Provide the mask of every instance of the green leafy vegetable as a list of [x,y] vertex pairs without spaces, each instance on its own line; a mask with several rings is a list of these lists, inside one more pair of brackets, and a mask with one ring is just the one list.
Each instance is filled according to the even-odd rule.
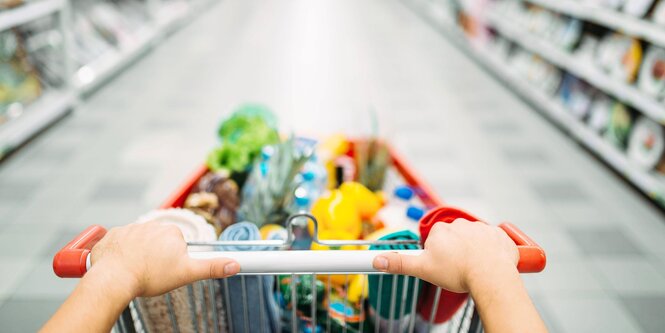
[[276,118],[267,108],[259,105],[244,105],[235,111],[229,118],[222,122],[218,132],[222,143],[209,154],[207,162],[209,168],[214,171],[225,170],[229,170],[233,172],[241,172],[246,170],[264,146],[274,144],[279,142],[279,135],[276,129]]

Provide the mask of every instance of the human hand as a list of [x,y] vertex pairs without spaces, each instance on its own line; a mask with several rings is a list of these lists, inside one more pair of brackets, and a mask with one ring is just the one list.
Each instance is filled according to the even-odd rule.
[[88,274],[94,271],[99,272],[96,276],[108,276],[110,281],[117,283],[125,283],[131,292],[131,297],[160,295],[182,286],[204,279],[224,278],[239,273],[240,267],[238,263],[230,259],[211,259],[207,260],[193,259],[188,256],[186,243],[179,228],[175,226],[163,224],[159,222],[150,222],[141,224],[134,224],[110,229],[106,235],[92,248],[91,257],[92,266]]
[[518,274],[516,266],[519,259],[519,255],[516,245],[500,228],[477,222],[472,222],[462,219],[458,219],[451,223],[438,223],[433,226],[424,247],[424,252],[418,256],[401,255],[396,253],[384,253],[376,257],[373,262],[374,269],[390,273],[415,276],[452,292],[468,292],[473,290],[476,285],[489,283],[500,274]]

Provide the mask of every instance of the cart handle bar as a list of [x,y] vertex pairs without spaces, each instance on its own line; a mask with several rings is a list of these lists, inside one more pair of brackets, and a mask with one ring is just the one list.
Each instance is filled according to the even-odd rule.
[[[192,251],[189,255],[194,258],[209,258],[224,257],[236,259],[241,267],[241,274],[296,273],[308,274],[319,273],[379,273],[371,267],[373,259],[376,255],[387,252],[371,251],[208,251],[202,252]],[[90,255],[92,247],[103,238],[107,231],[103,226],[93,225],[87,228],[55,255],[53,262],[53,269],[57,276],[65,278],[72,277],[82,277],[91,266]],[[520,257],[517,267],[521,273],[541,272],[545,266],[545,258],[543,250],[517,227],[509,223],[504,223],[498,226],[514,241],[518,248]],[[423,250],[403,250],[401,251],[389,251],[415,255],[419,254]],[[191,245],[212,245],[210,244],[196,243]],[[334,241],[340,244],[346,241]],[[242,245],[251,245],[248,241]]]
[[338,250],[299,250],[295,251],[220,251],[190,252],[189,256],[195,259],[229,258],[238,262],[241,268],[240,275],[265,275],[288,274],[379,274],[384,273],[374,269],[372,263],[376,256],[383,253],[394,252],[407,255],[420,255],[424,250],[346,250],[342,251]]

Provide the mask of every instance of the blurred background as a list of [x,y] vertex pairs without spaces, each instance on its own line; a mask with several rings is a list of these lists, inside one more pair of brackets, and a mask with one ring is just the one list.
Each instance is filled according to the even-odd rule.
[[261,103],[276,113],[282,133],[380,135],[400,150],[445,202],[463,208],[492,223],[511,220],[547,250],[549,267],[541,274],[523,275],[528,289],[551,332],[662,332],[665,328],[665,157],[665,100],[665,0],[93,0],[0,0],[0,286],[0,321],[3,332],[32,332],[42,325],[73,288],[77,280],[56,278],[51,268],[52,255],[90,223],[111,227],[132,222],[140,215],[160,205],[203,161],[216,144],[218,123],[242,103]]

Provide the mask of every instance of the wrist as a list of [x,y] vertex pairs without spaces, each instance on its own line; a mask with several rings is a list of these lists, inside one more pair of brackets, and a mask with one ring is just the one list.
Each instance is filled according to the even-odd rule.
[[85,280],[96,288],[107,291],[109,294],[116,295],[123,300],[130,301],[134,298],[140,295],[140,284],[138,278],[121,265],[110,262],[102,262],[100,261],[90,268],[84,277]]
[[467,276],[467,288],[472,295],[486,293],[494,289],[508,286],[520,282],[519,272],[514,264],[510,262],[507,262],[502,264],[495,263],[476,267],[474,269],[470,270]]

